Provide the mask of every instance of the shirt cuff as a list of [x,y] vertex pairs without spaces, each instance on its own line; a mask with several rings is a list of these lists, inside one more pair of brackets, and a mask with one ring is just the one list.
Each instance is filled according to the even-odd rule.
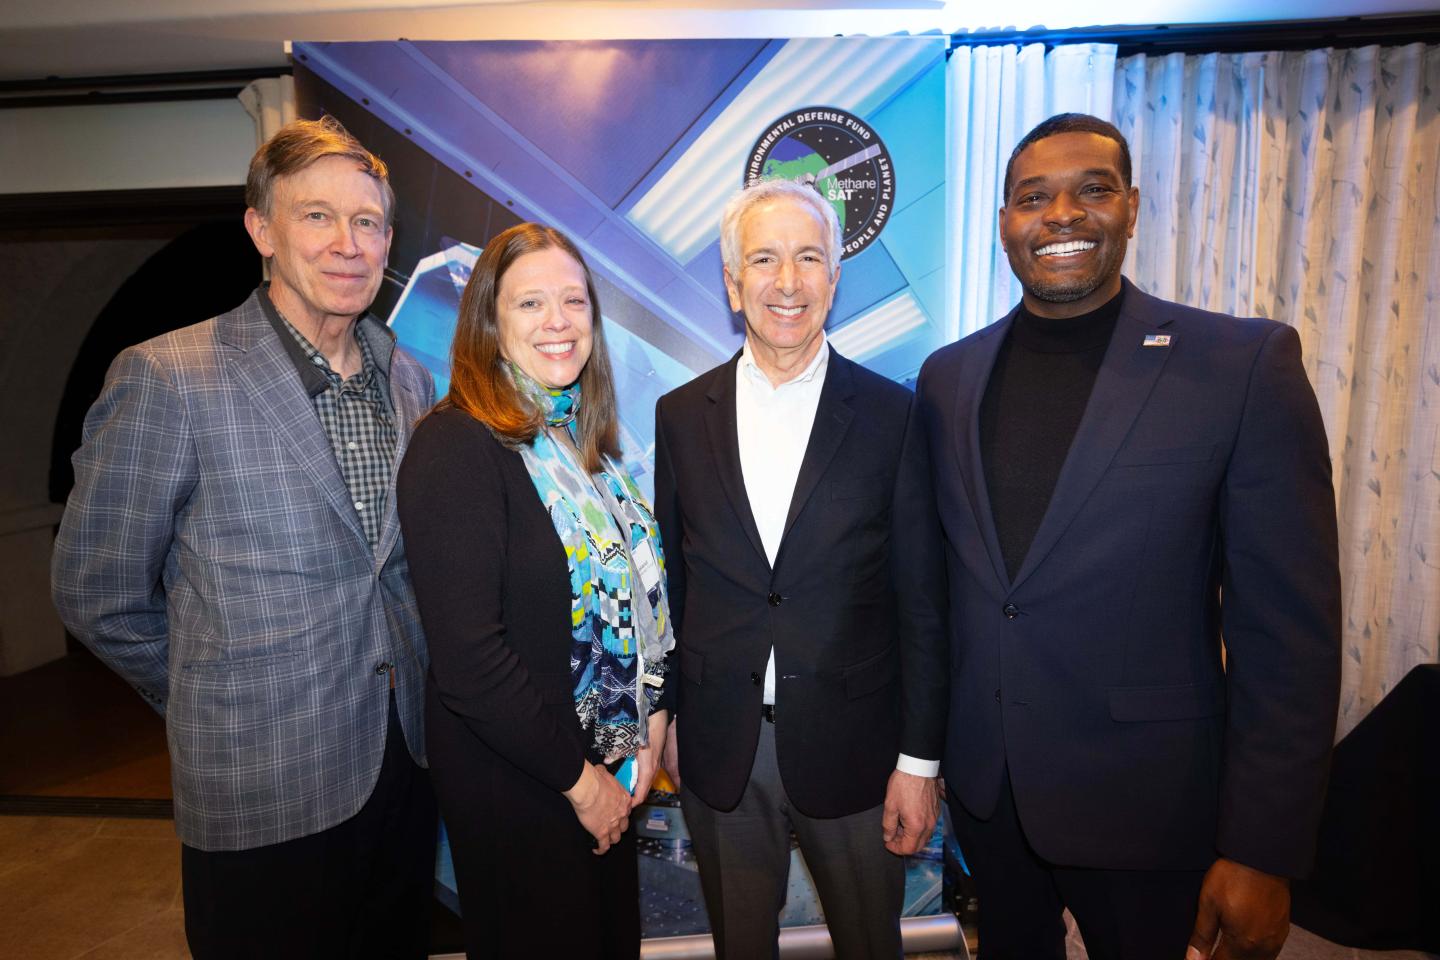
[[897,758],[896,769],[900,772],[920,777],[931,778],[938,776],[940,769],[940,760],[926,760],[913,757],[900,753]]

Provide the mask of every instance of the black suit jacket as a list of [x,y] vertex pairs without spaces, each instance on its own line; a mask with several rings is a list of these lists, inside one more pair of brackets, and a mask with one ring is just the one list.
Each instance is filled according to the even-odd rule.
[[679,669],[666,681],[667,698],[678,697],[679,756],[683,781],[710,806],[728,810],[737,804],[748,780],[759,732],[762,684],[772,644],[776,653],[776,739],[781,778],[792,801],[808,815],[826,817],[851,814],[880,803],[899,752],[922,758],[942,756],[946,691],[943,562],[930,485],[927,451],[908,390],[832,352],[813,425],[773,569],[767,559],[748,501],[738,451],[735,398],[736,358],[659,399],[656,418],[656,512],[665,548]]
[[1025,834],[1041,857],[1070,866],[1147,869],[1204,868],[1218,853],[1275,874],[1301,875],[1312,857],[1338,701],[1340,613],[1335,507],[1325,429],[1302,366],[1296,331],[1279,323],[1206,313],[1150,297],[1127,283],[1121,314],[1048,508],[1020,570],[1012,581],[1001,558],[980,459],[978,412],[991,370],[1014,315],[931,356],[917,388],[931,443],[952,603],[951,732],[944,767],[947,784],[969,811],[982,819],[991,815],[1006,765]]

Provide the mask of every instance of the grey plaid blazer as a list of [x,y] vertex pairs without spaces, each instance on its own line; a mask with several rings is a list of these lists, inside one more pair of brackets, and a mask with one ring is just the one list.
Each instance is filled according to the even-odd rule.
[[[409,752],[424,763],[423,684],[428,661],[391,491],[379,543],[371,550],[330,446],[291,358],[261,309],[258,291],[234,311],[129,348],[117,357],[86,420],[83,444],[74,457],[76,480],[56,543],[51,576],[55,603],[68,629],[164,714],[171,757],[177,833],[184,843],[203,850],[248,849],[318,832],[353,816],[374,788],[384,751],[391,672]],[[434,401],[430,374],[395,346],[392,333],[372,318],[360,325],[388,379],[399,439],[393,463],[398,467],[415,422]]]

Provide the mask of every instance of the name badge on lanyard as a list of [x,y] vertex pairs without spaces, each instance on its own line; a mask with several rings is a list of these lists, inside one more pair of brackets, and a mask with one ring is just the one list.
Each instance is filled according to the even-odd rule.
[[658,587],[660,582],[660,572],[658,560],[651,542],[648,536],[632,548],[631,555],[635,573],[643,588],[643,592],[648,595]]

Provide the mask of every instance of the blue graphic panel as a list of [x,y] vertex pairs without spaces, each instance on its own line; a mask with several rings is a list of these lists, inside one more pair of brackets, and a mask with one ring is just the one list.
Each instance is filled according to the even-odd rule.
[[449,352],[456,326],[461,295],[480,250],[467,244],[457,243],[417,263],[409,283],[390,316],[390,325],[401,345],[427,368],[435,381],[437,396],[443,396],[449,389]]
[[943,236],[945,209],[945,190],[943,183],[894,213],[891,225],[894,229],[886,230],[880,241],[895,264],[909,282],[943,268],[945,264],[944,243],[934,244],[934,234],[939,233]]
[[[824,190],[847,189],[837,177],[859,178],[860,162],[894,179],[873,235],[845,262],[827,330],[836,349],[887,376],[908,382],[940,338],[944,283],[944,49],[941,37],[792,38],[788,40],[295,44],[297,93],[301,115],[334,114],[390,164],[401,211],[376,312],[387,317],[401,344],[431,371],[442,396],[449,386],[448,358],[460,297],[482,245],[502,230],[526,219],[548,223],[574,239],[594,274],[617,386],[623,459],[649,495],[653,485],[653,409],[658,397],[729,357],[742,343],[743,323],[728,307],[718,253],[719,210],[742,181],[755,144],[785,119],[815,110],[849,118],[820,137],[852,131],[858,139],[845,153],[812,139],[808,152],[770,155],[771,169],[797,169]],[[707,927],[684,820],[673,793],[655,792],[637,813],[646,937],[703,933]],[[941,884],[938,840],[907,864],[905,915],[938,912]],[[783,921],[786,925],[822,922],[818,899],[797,851]],[[453,896],[454,880],[443,836],[438,881]]]
[[937,124],[943,125],[943,115],[937,116],[935,112],[936,104],[943,104],[945,97],[945,71],[932,69],[923,74],[875,112],[871,119],[888,146],[892,156],[904,159],[903,175],[898,178],[896,203],[897,211],[946,182],[945,152],[932,149]]
[[840,280],[832,308],[829,328],[833,330],[842,327],[846,321],[867,311],[879,302],[890,297],[907,286],[906,278],[887,251],[878,243],[842,264]]
[[564,56],[554,56],[555,45],[542,42],[493,42],[489,43],[421,42],[413,45],[560,166],[564,167],[611,209],[649,172],[656,158],[670,148],[714,98],[762,52],[765,40],[681,40],[662,43],[635,43],[604,41],[566,43]]

